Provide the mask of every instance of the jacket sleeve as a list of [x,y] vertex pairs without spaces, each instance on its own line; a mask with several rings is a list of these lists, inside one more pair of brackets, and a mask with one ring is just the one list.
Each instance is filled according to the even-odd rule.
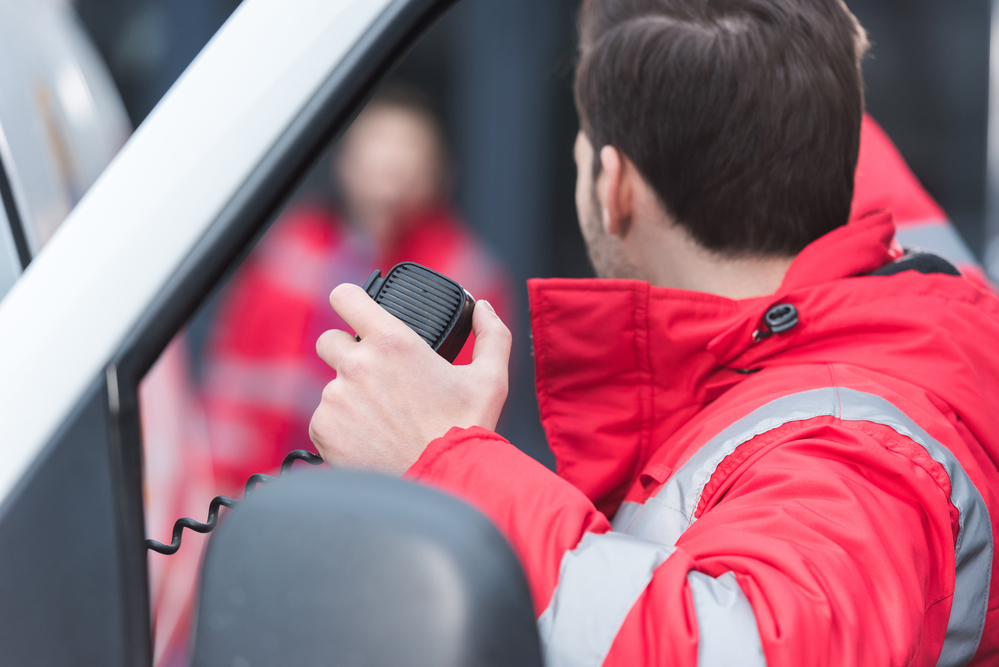
[[938,573],[954,571],[955,517],[946,486],[929,461],[913,460],[885,431],[825,425],[805,438],[791,438],[754,449],[706,500],[707,507],[673,547],[617,533],[582,493],[490,431],[455,429],[433,442],[408,475],[464,498],[491,518],[512,543],[525,568],[534,598],[548,667],[575,665],[903,665],[936,663],[947,626],[954,580]]

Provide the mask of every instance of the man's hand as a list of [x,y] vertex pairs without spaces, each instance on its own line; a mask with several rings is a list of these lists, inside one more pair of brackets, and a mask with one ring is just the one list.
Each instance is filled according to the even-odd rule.
[[376,303],[358,286],[347,284],[338,286],[329,297],[332,307],[358,334],[360,341],[345,331],[326,331],[317,342],[318,355],[337,372],[337,378],[327,385],[310,424],[310,435],[325,461],[333,465],[370,469],[400,475],[413,465],[431,441],[444,435],[450,428],[478,426],[494,430],[507,394],[511,334],[486,301],[477,302],[473,318],[475,346],[471,365],[454,367],[435,353],[415,332]]

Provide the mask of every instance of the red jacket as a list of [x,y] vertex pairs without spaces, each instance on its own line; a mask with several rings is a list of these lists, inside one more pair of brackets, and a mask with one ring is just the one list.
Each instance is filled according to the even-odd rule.
[[[556,476],[489,431],[456,429],[432,443],[408,474],[461,496],[490,516],[519,552],[533,592],[547,665],[985,665],[999,662],[999,586],[991,575],[999,500],[999,300],[966,278],[908,272],[884,277],[867,275],[899,256],[892,217],[883,212],[857,220],[815,241],[796,258],[777,294],[738,302],[713,295],[658,288],[639,281],[543,280],[529,283],[539,403],[546,432],[559,464]],[[774,305],[794,305],[799,322],[785,332],[769,335],[763,319]]]

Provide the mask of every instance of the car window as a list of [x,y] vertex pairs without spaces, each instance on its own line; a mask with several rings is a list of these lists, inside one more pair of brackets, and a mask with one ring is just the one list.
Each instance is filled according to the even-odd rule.
[[[242,499],[248,479],[259,473],[276,476],[288,452],[313,449],[307,426],[325,385],[336,376],[315,354],[315,341],[326,328],[346,328],[327,301],[332,288],[345,281],[361,285],[376,268],[385,271],[398,262],[415,261],[452,276],[480,298],[489,298],[504,315],[512,309],[510,275],[494,251],[464,216],[454,196],[453,163],[446,109],[437,92],[420,80],[396,74],[380,85],[346,131],[333,136],[320,147],[310,169],[296,180],[293,192],[212,288],[211,293],[169,341],[138,385],[146,538],[171,545],[175,520],[186,516],[205,523],[215,496]],[[148,565],[155,661],[186,652],[198,571],[207,536],[187,529],[175,554],[149,553]],[[470,362],[470,344],[456,363]]]

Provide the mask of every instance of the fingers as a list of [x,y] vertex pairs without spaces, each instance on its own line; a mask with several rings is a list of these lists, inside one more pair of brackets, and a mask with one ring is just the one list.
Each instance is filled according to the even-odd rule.
[[379,331],[390,333],[402,329],[409,330],[404,323],[390,314],[374,301],[361,287],[351,284],[341,284],[332,291],[330,298],[331,306],[340,316],[358,335],[362,339],[374,332]]
[[344,356],[355,346],[359,344],[355,338],[345,331],[339,330],[332,330],[324,332],[317,341],[316,347],[318,356],[337,372],[341,371]]
[[473,330],[475,338],[475,343],[473,351],[473,365],[483,367],[487,370],[502,371],[502,375],[505,379],[508,367],[512,340],[512,336],[508,328],[500,319],[488,301],[480,300],[476,305],[473,315]]

